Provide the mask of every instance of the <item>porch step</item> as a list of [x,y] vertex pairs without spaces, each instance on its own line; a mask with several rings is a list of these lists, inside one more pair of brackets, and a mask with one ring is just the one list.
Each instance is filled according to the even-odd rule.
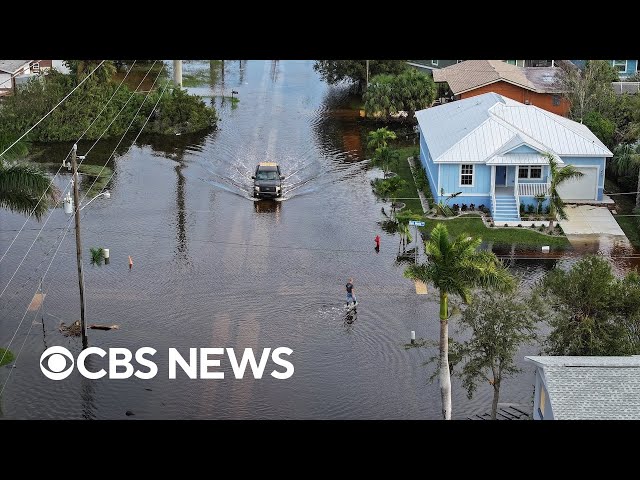
[[507,194],[501,195],[496,193],[494,207],[492,214],[494,222],[498,224],[502,222],[517,222],[521,221],[519,214],[519,207],[514,196]]

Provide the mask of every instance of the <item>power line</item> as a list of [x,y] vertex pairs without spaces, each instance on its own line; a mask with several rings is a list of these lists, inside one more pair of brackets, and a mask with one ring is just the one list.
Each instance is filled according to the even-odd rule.
[[[9,246],[0,259],[0,264],[12,246],[29,220],[31,218],[45,196],[53,182],[60,172],[71,152],[71,149],[52,178],[51,181],[43,193],[35,206],[25,221],[22,227],[11,242]],[[115,96],[123,84],[125,80],[133,68],[137,60],[135,60],[130,69],[129,69],[117,88],[99,113],[81,135],[75,143],[78,143],[95,123]],[[66,189],[69,184],[64,188]]]
[[[104,169],[110,158],[116,151],[118,147],[127,134],[141,109],[156,83],[163,69],[161,69],[155,79],[151,89],[146,95],[138,110],[134,115],[127,129],[123,134],[120,140],[114,149],[112,153],[107,159],[103,168]],[[142,131],[143,131],[154,112],[169,84],[169,82],[167,82],[156,103],[150,112],[142,127],[129,148],[130,149],[138,138]],[[51,260],[47,269],[42,277],[42,281],[45,278],[54,260],[65,237],[68,232],[73,216],[70,216],[67,228],[62,239],[58,244],[58,246]],[[28,305],[27,308],[11,340],[7,346],[7,350],[9,348],[16,336],[18,331],[24,320],[28,311]],[[98,179],[99,175],[94,181],[89,189],[85,193],[83,198],[75,207],[76,211],[80,209],[82,201],[86,199],[88,193]],[[16,364],[22,350],[21,348],[13,364]],[[1,393],[6,386],[8,379],[4,384]],[[38,288],[33,294],[37,293]],[[4,353],[2,358],[4,360]],[[47,291],[48,292],[50,287],[49,287]],[[113,172],[111,177],[113,176]],[[30,329],[32,328],[33,324]]]
[[99,68],[100,68],[105,61],[106,60],[102,60],[98,66],[89,74],[70,92],[47,113],[31,127],[12,144],[1,153],[0,152],[0,157],[1,157],[14,146],[20,141],[38,125],[46,118],[68,98],[72,94]]
[[[60,199],[58,199],[53,208],[47,217],[44,223],[41,228],[41,230],[38,234],[33,241],[31,245],[23,257],[23,258],[14,272],[6,285],[0,294],[0,299],[10,284],[19,269],[35,244],[41,233],[44,228],[48,222],[56,208],[59,203]],[[98,142],[104,135],[107,132],[111,125],[124,109],[128,103],[135,94],[133,91],[131,95],[125,104],[114,118],[96,141],[85,154],[85,158],[88,153],[93,149]],[[105,165],[101,170],[97,177],[95,179],[91,186],[93,186],[106,166],[106,162]],[[155,61],[143,79],[140,81],[140,86],[144,80],[155,64]],[[135,119],[134,117],[127,130],[128,131],[131,125]],[[83,160],[82,159],[79,165],[81,165]],[[122,140],[118,143],[118,147]],[[110,157],[106,160],[109,161]],[[140,108],[136,114],[140,111]],[[162,70],[161,69],[158,76]],[[88,192],[90,189],[86,191]]]

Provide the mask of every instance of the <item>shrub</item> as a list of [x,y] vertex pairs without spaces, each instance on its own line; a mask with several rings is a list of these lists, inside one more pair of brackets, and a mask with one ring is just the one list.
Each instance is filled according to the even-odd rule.
[[520,205],[520,213],[521,215],[525,213],[525,207],[524,203],[521,202]]
[[539,230],[541,232],[543,232],[545,230],[545,226],[544,225],[540,225]]
[[453,211],[457,213],[460,209],[460,208],[459,204],[454,204],[453,207]]
[[506,223],[505,222],[504,227],[508,227],[508,224]]
[[544,213],[545,215],[549,215],[550,213],[550,207],[547,205],[543,207]]
[[468,208],[466,204],[464,202],[461,207],[461,211],[467,211],[467,207]]
[[527,213],[532,214],[535,212],[535,207],[531,204],[530,203],[527,207]]
[[473,203],[469,205],[469,209],[472,211],[475,211],[475,203],[474,205]]
[[530,228],[535,229],[536,227],[534,223],[533,222],[530,226]]
[[521,228],[522,228],[522,224],[518,224],[518,227]]
[[491,226],[492,228],[496,226],[495,225],[492,221],[490,224],[490,228]]

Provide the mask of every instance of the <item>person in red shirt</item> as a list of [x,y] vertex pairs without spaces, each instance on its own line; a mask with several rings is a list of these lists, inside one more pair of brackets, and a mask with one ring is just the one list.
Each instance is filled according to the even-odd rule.
[[377,234],[374,240],[376,244],[375,249],[376,252],[379,253],[380,247],[380,236],[378,235]]

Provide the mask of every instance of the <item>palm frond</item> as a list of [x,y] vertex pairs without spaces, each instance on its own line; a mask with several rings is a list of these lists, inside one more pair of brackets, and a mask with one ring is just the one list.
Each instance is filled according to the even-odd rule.
[[[55,201],[58,197],[59,191],[44,172],[30,165],[22,164],[12,164],[0,166],[0,207],[23,214],[28,214],[35,209],[34,214],[38,219],[48,209],[50,201]],[[39,202],[40,197],[44,197],[42,201]]]

